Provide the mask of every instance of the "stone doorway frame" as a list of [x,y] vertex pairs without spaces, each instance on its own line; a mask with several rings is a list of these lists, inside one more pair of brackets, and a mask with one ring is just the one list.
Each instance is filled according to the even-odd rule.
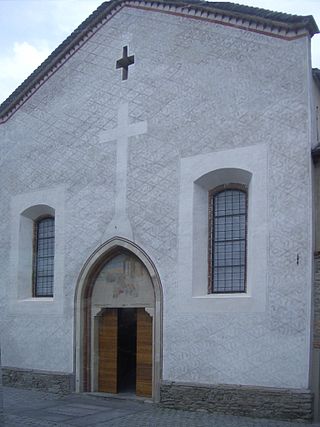
[[163,291],[159,275],[154,264],[146,253],[136,244],[122,237],[114,237],[104,243],[94,251],[92,255],[88,258],[80,272],[76,287],[74,306],[74,335],[75,339],[74,352],[75,388],[76,392],[86,392],[90,391],[90,375],[91,371],[90,354],[90,322],[89,322],[91,306],[91,294],[95,280],[103,265],[116,255],[125,252],[133,254],[140,260],[147,270],[150,276],[154,291],[155,301],[154,306],[153,329],[153,349],[152,398],[154,402],[160,402],[160,383],[162,376],[162,334],[163,312]]

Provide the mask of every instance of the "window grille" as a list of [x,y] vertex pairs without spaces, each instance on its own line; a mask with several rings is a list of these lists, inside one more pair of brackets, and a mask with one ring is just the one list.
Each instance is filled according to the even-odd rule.
[[246,269],[247,201],[247,192],[244,186],[237,185],[227,186],[223,186],[209,192],[209,293],[238,293],[246,291]]
[[44,217],[35,222],[35,234],[34,257],[34,267],[33,271],[34,283],[34,297],[53,297],[54,263],[54,254],[55,232],[55,222],[53,217]]

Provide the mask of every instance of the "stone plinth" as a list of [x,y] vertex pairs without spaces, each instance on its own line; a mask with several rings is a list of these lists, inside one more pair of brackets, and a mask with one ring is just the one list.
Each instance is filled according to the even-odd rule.
[[1,347],[0,349],[0,425],[2,425],[4,424],[3,405],[3,393],[2,380],[2,376],[1,359]]
[[208,412],[215,412],[232,415],[288,420],[293,421],[311,421],[312,417],[313,398],[312,393],[308,390],[282,389],[262,387],[256,387],[232,385],[210,385],[178,383],[164,381],[161,386],[161,401],[162,405],[170,408],[193,410],[204,410]]
[[6,386],[29,389],[36,389],[53,393],[64,394],[68,394],[74,390],[73,378],[72,374],[31,370],[14,368],[5,367],[2,369],[3,373],[3,384]]

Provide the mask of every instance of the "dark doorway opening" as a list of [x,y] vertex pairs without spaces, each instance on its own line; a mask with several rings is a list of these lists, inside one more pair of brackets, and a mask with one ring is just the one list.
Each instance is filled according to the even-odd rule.
[[98,391],[106,393],[121,393],[136,394],[137,396],[152,397],[152,384],[153,330],[153,326],[152,318],[146,308],[108,308],[103,310],[99,318],[99,344],[98,387]]
[[136,393],[136,381],[137,337],[137,311],[133,308],[122,308],[118,310],[118,392],[123,393]]

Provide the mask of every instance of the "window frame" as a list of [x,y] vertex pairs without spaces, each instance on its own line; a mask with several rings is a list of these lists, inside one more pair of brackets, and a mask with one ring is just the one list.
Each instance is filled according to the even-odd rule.
[[[247,266],[248,268],[247,259],[248,233],[248,186],[238,183],[221,184],[208,192],[208,294],[214,295],[225,294],[243,294],[247,293]],[[214,211],[214,198],[219,194],[228,190],[235,190],[240,191],[245,194],[245,247],[244,270],[244,290],[238,291],[214,291],[214,229],[214,222],[215,218]]]
[[[55,249],[55,241],[56,237],[55,228],[55,215],[45,214],[40,216],[35,220],[33,226],[33,249],[32,272],[32,294],[33,298],[53,298],[54,294],[54,271]],[[42,221],[47,219],[52,219],[54,226],[54,234],[53,238],[54,242],[53,261],[53,276],[52,293],[44,295],[37,295],[37,277],[38,246],[39,239],[38,235],[39,229],[39,225]]]

